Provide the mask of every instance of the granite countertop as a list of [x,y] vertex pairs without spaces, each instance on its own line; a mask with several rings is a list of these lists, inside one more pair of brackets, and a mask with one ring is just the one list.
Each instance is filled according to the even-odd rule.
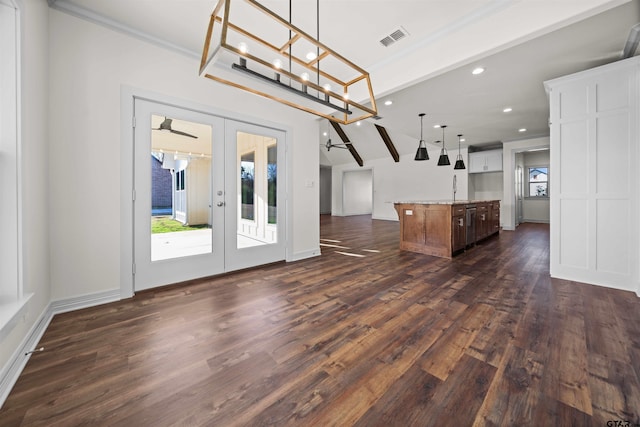
[[460,204],[464,205],[478,203],[493,201],[497,201],[499,199],[491,199],[489,200],[430,200],[424,200],[402,201],[394,201],[393,204],[423,204],[432,205],[436,204],[443,205],[460,205]]

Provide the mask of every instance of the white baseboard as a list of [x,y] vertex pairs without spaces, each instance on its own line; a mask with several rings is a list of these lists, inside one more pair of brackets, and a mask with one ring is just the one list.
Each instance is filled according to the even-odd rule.
[[317,247],[317,248],[305,251],[295,253],[288,257],[286,261],[289,262],[297,261],[305,259],[314,257],[322,255],[319,247]]
[[120,288],[108,291],[106,291],[59,300],[53,301],[50,303],[53,315],[95,306],[121,300]]
[[376,215],[372,215],[372,220],[383,220],[390,221],[399,222],[399,220],[397,216],[393,217],[380,216]]
[[9,394],[27,363],[31,355],[29,352],[35,349],[44,334],[54,315],[80,309],[99,305],[120,300],[120,289],[102,292],[50,302],[38,318],[19,346],[5,365],[0,372],[0,409],[2,407]]

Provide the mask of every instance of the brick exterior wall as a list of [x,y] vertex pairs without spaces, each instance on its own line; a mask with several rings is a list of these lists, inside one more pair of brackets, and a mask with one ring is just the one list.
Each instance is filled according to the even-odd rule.
[[152,208],[172,208],[172,176],[170,170],[162,168],[161,162],[151,155],[152,169]]

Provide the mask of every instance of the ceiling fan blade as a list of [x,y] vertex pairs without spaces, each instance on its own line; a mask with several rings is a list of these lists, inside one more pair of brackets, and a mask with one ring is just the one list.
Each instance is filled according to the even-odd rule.
[[194,135],[181,131],[170,129],[170,132],[174,134],[175,134],[192,138],[197,139],[198,137]]
[[167,130],[171,131],[171,127],[172,119],[165,117],[164,121],[160,124],[159,129],[160,130]]

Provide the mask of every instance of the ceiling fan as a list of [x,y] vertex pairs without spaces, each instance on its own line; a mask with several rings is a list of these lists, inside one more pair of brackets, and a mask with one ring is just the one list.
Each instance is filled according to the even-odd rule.
[[320,145],[324,145],[328,152],[331,148],[348,149],[351,144],[350,142],[336,144],[332,143],[330,129],[329,125],[328,128],[328,132],[327,130],[328,139],[325,144]]
[[167,131],[171,133],[179,135],[197,139],[198,137],[194,135],[181,131],[172,129],[172,119],[165,117],[164,121],[160,124],[159,128],[153,128],[153,130]]
[[347,146],[351,145],[351,143],[339,144],[333,144],[330,137],[324,145],[328,152],[332,148],[349,149],[349,147]]

